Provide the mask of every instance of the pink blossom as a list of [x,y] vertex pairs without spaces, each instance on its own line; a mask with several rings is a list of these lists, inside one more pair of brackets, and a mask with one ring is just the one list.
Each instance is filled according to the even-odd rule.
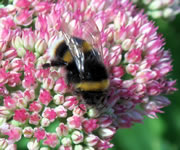
[[51,101],[52,99],[50,92],[44,89],[41,89],[39,97],[39,101],[43,104],[47,106]]
[[14,142],[18,141],[21,137],[21,128],[17,127],[11,126],[9,130],[6,132],[4,132],[4,134],[9,136],[8,139],[9,140],[13,142]]
[[4,98],[4,106],[8,108],[9,109],[15,109],[16,107],[16,100],[12,98],[9,96],[8,96]]
[[8,80],[8,84],[10,87],[14,87],[21,83],[20,77],[21,75],[21,73],[18,73],[14,72],[16,73],[11,72],[9,75]]
[[18,109],[16,110],[15,110],[14,114],[15,112],[15,114],[13,118],[13,119],[22,123],[25,123],[26,121],[29,117],[29,113],[24,109]]
[[113,144],[111,144],[107,141],[104,141],[100,140],[97,145],[98,150],[102,150],[110,148],[114,147],[113,146]]
[[29,120],[30,125],[31,124],[38,125],[41,118],[39,114],[36,112],[34,112],[34,113],[30,115]]
[[34,137],[37,138],[38,141],[45,139],[46,135],[46,133],[44,129],[42,128],[36,128],[34,133]]
[[8,15],[8,13],[6,9],[4,8],[0,8],[0,15],[1,13],[0,17],[3,17]]
[[35,91],[34,90],[30,90],[28,89],[24,91],[24,97],[27,101],[31,101],[35,99]]
[[4,27],[9,28],[7,29],[13,28],[17,25],[15,24],[12,17],[10,15],[9,17],[3,18],[1,18],[1,22],[3,26]]
[[97,120],[95,119],[88,119],[90,120],[85,120],[83,123],[83,127],[86,132],[89,133],[97,129],[99,126],[97,123]]
[[11,62],[11,67],[12,71],[18,72],[19,71],[23,70],[23,63],[21,59],[19,58],[14,58]]
[[50,120],[50,122],[53,122],[55,119],[57,115],[54,109],[51,109],[47,107],[44,111],[43,113],[43,117],[44,117]]
[[17,53],[15,49],[14,48],[10,48],[8,49],[4,52],[4,56],[7,60],[11,60],[16,57],[17,57]]
[[57,135],[54,133],[50,134],[47,134],[46,138],[43,143],[46,145],[47,145],[53,148],[56,147],[57,143],[58,145],[58,141],[59,143]]
[[18,25],[19,24],[26,26],[30,25],[32,22],[32,16],[33,12],[31,11],[29,11],[25,9],[21,9],[15,17],[15,21]]
[[26,0],[15,0],[14,3],[17,7],[22,8],[26,8],[30,7],[30,1]]
[[74,116],[67,118],[68,124],[70,128],[75,129],[80,129],[81,127],[82,121],[81,123],[81,118],[79,116],[75,116],[74,114]]
[[34,101],[30,104],[29,109],[29,111],[34,112],[40,112],[42,108],[42,106],[39,102],[35,101]]
[[67,90],[67,85],[64,79],[62,77],[58,79],[55,84],[54,89],[57,93],[60,93],[64,94]]
[[64,105],[64,107],[68,108],[70,110],[74,109],[74,108],[78,103],[76,96],[67,96],[65,99],[65,101],[63,105]]
[[86,112],[87,110],[86,106],[84,104],[80,104],[80,105],[74,108],[73,113],[75,115],[83,116]]
[[8,74],[3,67],[2,69],[1,67],[0,72],[0,85],[5,85],[3,84],[7,83],[8,79],[6,78],[8,78]]

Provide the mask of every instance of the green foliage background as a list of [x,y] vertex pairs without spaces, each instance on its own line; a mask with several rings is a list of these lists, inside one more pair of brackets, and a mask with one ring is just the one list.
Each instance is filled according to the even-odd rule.
[[[119,129],[112,141],[115,146],[110,150],[180,150],[180,92],[178,91],[168,97],[171,101],[171,105],[163,109],[164,114],[158,114],[159,119],[152,119],[146,118],[143,124],[135,124],[132,128],[126,129]],[[180,52],[180,13],[175,19],[175,20],[167,22],[167,21],[161,19],[155,20],[156,26],[159,26],[159,33],[163,34],[166,42],[165,48],[170,49],[172,56],[173,62],[173,70],[169,77],[177,79],[177,83],[176,88],[180,89]]]

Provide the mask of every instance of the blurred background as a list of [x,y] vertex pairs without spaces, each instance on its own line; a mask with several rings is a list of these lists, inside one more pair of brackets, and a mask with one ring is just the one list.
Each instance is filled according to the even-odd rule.
[[[158,114],[158,119],[151,119],[146,117],[143,124],[136,124],[132,127],[128,129],[119,129],[112,141],[115,147],[109,150],[180,150],[180,92],[179,90],[173,94],[167,97],[171,100],[171,104],[167,107],[162,109],[165,113],[161,114]],[[158,30],[161,35],[162,33],[166,43],[165,48],[170,49],[172,56],[173,62],[173,70],[169,76],[174,79],[178,79],[177,80],[176,88],[180,89],[180,13],[173,21],[169,21],[161,19],[154,20],[156,25],[156,26],[160,26]]]

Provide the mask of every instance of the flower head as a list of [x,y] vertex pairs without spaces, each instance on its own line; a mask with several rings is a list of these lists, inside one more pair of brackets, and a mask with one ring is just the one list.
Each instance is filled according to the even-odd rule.
[[[164,41],[157,33],[157,29],[152,22],[148,21],[147,16],[135,10],[133,5],[127,0],[103,0],[97,1],[79,0],[75,1],[71,0],[47,0],[43,1],[35,0],[14,0],[12,7],[7,6],[0,9],[0,50],[0,95],[3,99],[3,104],[0,108],[0,145],[0,149],[11,148],[16,149],[15,142],[19,141],[23,138],[30,138],[27,147],[29,150],[53,148],[74,150],[89,149],[106,150],[113,146],[110,142],[117,129],[123,127],[127,128],[132,126],[135,122],[142,122],[144,114],[154,119],[157,112],[162,112],[160,109],[166,106],[170,103],[168,99],[162,95],[167,94],[177,90],[174,87],[176,81],[167,79],[167,75],[172,69],[170,52],[163,49]],[[109,73],[110,85],[107,98],[104,103],[105,107],[103,110],[82,103],[81,98],[74,94],[73,87],[67,84],[65,79],[66,71],[64,68],[53,68],[43,69],[42,65],[50,59],[47,51],[52,44],[56,39],[61,37],[60,30],[62,30],[64,23],[68,25],[68,30],[79,37],[86,37],[85,29],[94,34],[95,42],[94,47],[102,46],[102,58],[106,66]],[[88,22],[89,19],[94,26],[98,26],[96,30],[92,30],[83,22]]]

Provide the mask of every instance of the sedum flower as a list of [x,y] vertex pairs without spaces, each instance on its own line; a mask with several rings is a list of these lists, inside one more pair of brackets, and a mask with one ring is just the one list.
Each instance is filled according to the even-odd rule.
[[176,15],[180,13],[180,4],[179,0],[132,0],[136,5],[137,3],[137,6],[143,7],[149,16],[150,16],[155,19],[158,18],[173,19]]
[[[157,33],[157,29],[152,22],[148,21],[147,16],[142,13],[135,10],[133,5],[127,0],[99,0],[79,0],[75,1],[71,0],[47,0],[43,1],[37,0],[14,0],[13,4],[0,8],[0,98],[1,102],[0,111],[0,149],[18,149],[17,141],[21,141],[24,137],[28,139],[27,148],[30,150],[42,149],[77,150],[106,150],[113,146],[110,141],[118,128],[126,128],[130,127],[135,123],[141,123],[145,115],[152,118],[157,117],[155,113],[162,112],[161,108],[167,106],[170,102],[164,95],[177,90],[174,87],[176,81],[167,78],[168,74],[172,69],[170,52],[163,49],[164,41],[161,36]],[[61,36],[60,31],[65,21],[68,25],[68,29],[77,36],[84,37],[86,34],[80,25],[83,21],[93,20],[99,31],[92,32],[100,37],[96,44],[102,46],[102,55],[104,63],[108,69],[110,81],[110,86],[107,99],[102,110],[97,107],[88,106],[87,104],[81,104],[82,100],[74,93],[71,87],[67,85],[65,78],[66,71],[62,68],[53,68],[43,69],[42,65],[50,60],[47,50],[56,39]],[[91,31],[85,24],[83,29]]]

